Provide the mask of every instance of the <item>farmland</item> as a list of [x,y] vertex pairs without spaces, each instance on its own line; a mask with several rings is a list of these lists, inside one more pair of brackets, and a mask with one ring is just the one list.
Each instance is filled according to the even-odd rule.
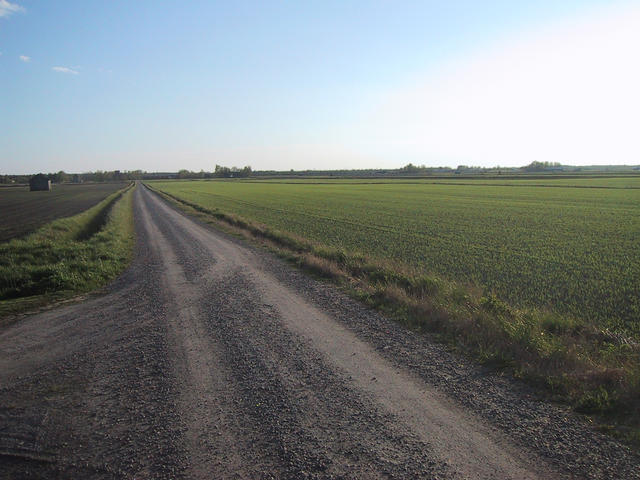
[[153,182],[153,187],[209,209],[236,215],[335,249],[463,283],[476,285],[514,306],[547,310],[594,323],[606,329],[635,336],[640,333],[640,178],[632,177],[501,180],[407,180],[302,180],[178,182]]
[[640,189],[640,174],[629,174],[625,175],[613,175],[609,176],[603,175],[526,175],[501,177],[496,175],[486,176],[457,176],[453,175],[426,177],[393,177],[389,178],[377,177],[275,177],[240,179],[235,180],[246,183],[277,183],[318,184],[381,184],[392,183],[397,185],[406,184],[418,184],[422,185],[431,184],[467,185],[522,186],[566,187],[585,188],[615,188]]
[[51,191],[42,191],[30,192],[28,187],[0,187],[0,242],[25,235],[35,230],[41,226],[55,219],[75,215],[95,205],[109,195],[124,187],[125,183],[74,184],[54,185]]
[[130,262],[134,240],[132,208],[132,188],[120,183],[120,189],[112,193],[92,207],[70,217],[60,218],[45,224],[23,238],[16,238],[0,243],[0,317],[21,312],[98,288],[116,277]]

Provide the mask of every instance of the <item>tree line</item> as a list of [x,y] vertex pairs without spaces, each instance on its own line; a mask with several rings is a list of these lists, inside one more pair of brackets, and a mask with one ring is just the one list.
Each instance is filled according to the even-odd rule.
[[[60,183],[107,182],[120,181],[161,179],[198,179],[282,176],[304,177],[309,176],[348,177],[398,177],[444,175],[512,175],[538,173],[553,173],[558,172],[575,173],[579,172],[640,171],[640,166],[584,166],[580,167],[563,165],[556,162],[546,162],[534,161],[527,165],[520,167],[488,167],[459,165],[455,167],[442,166],[438,167],[430,167],[410,163],[402,167],[394,169],[294,170],[279,171],[271,170],[254,171],[249,165],[241,168],[216,165],[212,171],[199,170],[199,172],[182,169],[177,172],[148,172],[140,170],[123,171],[117,170],[80,173],[67,173],[62,171],[45,174],[54,184]],[[14,175],[0,174],[0,184],[27,184],[33,175]]]
[[[216,165],[213,172],[207,172],[203,170],[199,172],[182,169],[177,172],[148,172],[140,170],[122,171],[119,170],[107,171],[98,170],[93,172],[77,173],[69,173],[62,171],[46,173],[41,172],[37,173],[46,177],[54,184],[69,183],[100,182],[111,182],[137,180],[152,179],[170,179],[174,178],[185,179],[230,178],[242,178],[250,176],[253,172],[251,166],[246,166],[242,168],[234,167],[227,167]],[[34,174],[16,175],[2,174],[0,177],[0,184],[26,184]]]

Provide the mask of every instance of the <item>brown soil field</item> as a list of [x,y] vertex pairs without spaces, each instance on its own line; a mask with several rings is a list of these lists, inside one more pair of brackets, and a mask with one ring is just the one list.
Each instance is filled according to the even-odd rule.
[[28,186],[10,187],[0,187],[0,242],[23,236],[34,231],[41,226],[55,219],[74,215],[88,209],[114,192],[124,187],[125,182],[115,183],[71,184],[54,185],[51,191],[40,191],[30,192]]

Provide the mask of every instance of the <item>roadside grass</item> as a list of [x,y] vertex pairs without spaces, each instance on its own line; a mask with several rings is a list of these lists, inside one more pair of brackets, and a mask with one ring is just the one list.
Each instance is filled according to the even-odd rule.
[[569,404],[578,412],[586,415],[603,430],[620,438],[635,446],[640,446],[640,343],[636,337],[623,335],[579,318],[540,309],[516,308],[476,285],[467,285],[435,275],[428,275],[390,261],[374,260],[363,255],[327,247],[215,209],[209,209],[167,193],[146,186],[200,220],[263,245],[307,271],[335,282],[352,296],[417,331],[434,333],[438,339],[491,368],[510,373],[536,387],[554,400]]
[[132,204],[133,183],[112,194],[96,205],[81,213],[71,217],[59,219],[47,224],[28,236],[0,244],[0,317],[16,314],[94,290],[115,278],[131,261],[134,238]]

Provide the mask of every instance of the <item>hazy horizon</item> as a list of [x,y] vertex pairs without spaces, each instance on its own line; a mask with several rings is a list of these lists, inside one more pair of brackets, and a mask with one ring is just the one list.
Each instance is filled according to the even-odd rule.
[[398,168],[410,163],[429,166],[523,166],[535,160],[574,165],[640,165],[640,141],[637,130],[640,107],[640,66],[635,60],[640,39],[640,2],[592,0],[521,2],[326,2],[310,4],[247,2],[110,2],[106,3],[0,0],[0,165],[0,174],[66,171],[74,173],[99,170],[212,171],[215,165],[251,166],[257,170],[310,170]]
[[[396,170],[406,166],[405,164],[398,167],[378,167],[374,166],[357,168],[333,169],[312,168],[281,170],[277,170],[269,168],[261,169],[254,168],[250,165],[235,165],[229,164],[220,166],[241,169],[244,167],[251,167],[253,172],[274,172],[278,173],[282,172],[287,173],[291,171],[298,172],[315,171],[319,172],[332,171],[364,171],[387,170]],[[68,171],[62,170],[66,175],[73,175],[77,174],[82,175],[95,173],[100,171],[105,172],[119,171],[123,173],[128,173],[140,171],[146,174],[176,174],[183,170],[187,170],[192,173],[214,173],[215,165],[210,168],[205,168],[197,170],[191,170],[184,168],[169,170],[163,170],[153,169],[149,170],[139,169],[86,170],[82,171]],[[614,164],[588,165],[561,165],[564,167],[590,169],[604,168],[621,169],[627,168],[635,170],[640,167],[640,164]],[[462,165],[472,170],[477,168],[494,169],[519,169],[527,165],[509,167],[498,165],[484,167],[480,167],[476,165],[465,165],[461,164],[452,166],[444,165],[435,165],[431,166],[419,165],[413,165],[416,167],[423,167],[435,169],[444,168],[448,168],[455,170]],[[0,171],[0,174],[10,176],[26,176],[40,174],[58,174],[61,170],[42,171],[41,171],[23,172]],[[538,171],[533,171],[530,173],[535,173]]]

